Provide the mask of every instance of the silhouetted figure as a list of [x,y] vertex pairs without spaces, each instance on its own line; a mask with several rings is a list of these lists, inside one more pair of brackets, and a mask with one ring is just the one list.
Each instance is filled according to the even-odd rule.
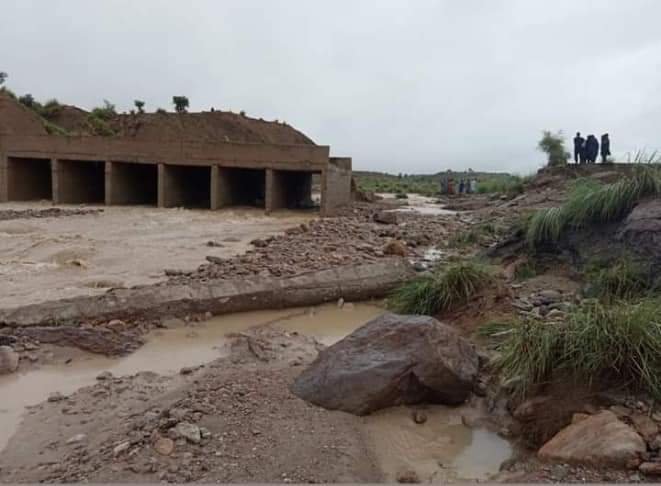
[[461,179],[459,185],[459,194],[463,194],[464,192],[465,186],[464,179]]
[[586,156],[588,163],[595,163],[599,152],[599,142],[593,134],[587,136],[585,146]]
[[602,163],[606,163],[608,158],[611,154],[610,147],[610,141],[609,136],[607,133],[602,135],[601,140],[601,151]]
[[585,149],[585,140],[578,131],[575,138],[573,139],[574,143],[574,155],[575,163],[584,163]]

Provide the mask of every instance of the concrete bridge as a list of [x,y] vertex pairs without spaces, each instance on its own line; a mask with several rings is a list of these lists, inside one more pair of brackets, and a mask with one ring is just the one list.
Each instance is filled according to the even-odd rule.
[[0,202],[50,199],[55,204],[104,203],[108,205],[146,204],[161,207],[193,207],[215,209],[239,205],[261,206],[268,212],[282,208],[295,208],[307,205],[311,199],[313,174],[319,174],[321,182],[321,213],[328,216],[350,202],[351,158],[329,158],[329,147],[313,145],[289,145],[227,142],[208,143],[189,141],[157,142],[134,141],[127,137],[110,137],[0,134]]

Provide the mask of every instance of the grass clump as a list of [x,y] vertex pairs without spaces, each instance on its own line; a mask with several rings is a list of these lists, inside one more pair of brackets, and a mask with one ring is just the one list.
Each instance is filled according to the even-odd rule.
[[606,301],[613,301],[619,299],[630,299],[642,296],[653,288],[653,284],[650,273],[640,264],[629,258],[622,258],[614,262],[606,262],[602,264],[594,264],[590,265],[586,273],[591,290],[593,296],[598,297]]
[[530,320],[510,328],[506,338],[497,346],[500,353],[497,365],[503,377],[518,394],[525,396],[537,386],[570,377],[586,384],[601,382],[624,384],[650,393],[657,398],[661,398],[661,304],[658,299],[644,299],[638,302],[620,303],[609,305],[593,300],[576,307],[569,314],[564,323],[548,323]]
[[404,314],[434,315],[440,312],[451,310],[465,304],[481,290],[494,280],[491,270],[487,266],[473,262],[458,262],[448,266],[441,271],[433,275],[419,277],[395,290],[388,300],[388,307],[393,311]]
[[650,167],[640,167],[632,177],[626,178],[612,184],[597,186],[589,184],[584,184],[577,186],[563,206],[540,210],[533,215],[527,229],[526,238],[529,245],[534,248],[543,243],[557,243],[566,230],[581,228],[596,224],[605,224],[621,220],[631,211],[637,202],[644,198],[661,195],[661,173],[658,169]]

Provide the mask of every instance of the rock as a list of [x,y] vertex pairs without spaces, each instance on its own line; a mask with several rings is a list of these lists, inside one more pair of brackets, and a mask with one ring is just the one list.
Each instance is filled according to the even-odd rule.
[[96,380],[103,381],[110,380],[113,378],[113,374],[109,371],[104,371],[102,372],[96,376]]
[[646,452],[646,446],[641,436],[630,427],[618,419],[616,415],[610,411],[603,411],[598,414],[572,424],[562,430],[543,446],[538,453],[539,459],[578,464],[587,464],[595,466],[636,467],[640,462],[640,456]]
[[562,300],[562,295],[559,291],[551,289],[546,290],[538,291],[537,296],[543,303],[545,305],[560,301]]
[[116,457],[127,451],[130,447],[132,442],[128,441],[124,441],[117,445],[113,450],[113,455]]
[[457,334],[454,329],[428,316],[404,316],[387,313],[374,319],[333,345],[321,351],[318,357],[295,381],[291,388],[294,394],[305,400],[328,409],[337,409],[359,415],[363,415],[390,406],[419,403],[424,401],[452,405],[462,404],[469,396],[478,370],[478,356],[473,346]]
[[164,437],[160,437],[155,441],[153,446],[156,452],[162,455],[167,456],[171,455],[174,450],[175,445],[173,440],[169,438]]
[[15,372],[18,368],[19,362],[19,354],[14,351],[11,347],[7,346],[0,346],[0,375],[5,374],[11,373]]
[[79,443],[87,439],[87,435],[82,433],[73,436],[69,438],[66,442],[66,444],[72,444]]
[[195,367],[182,367],[179,373],[182,375],[187,375],[191,374],[195,371]]
[[661,476],[661,462],[643,462],[639,467],[640,472],[646,475],[655,476]]
[[54,392],[49,395],[49,396],[47,400],[49,402],[57,402],[67,399],[64,395],[59,392]]
[[389,242],[383,247],[383,251],[384,255],[388,255],[406,257],[408,253],[406,245],[402,241],[394,240]]
[[620,226],[617,234],[617,238],[625,243],[637,252],[652,260],[651,264],[661,261],[661,200],[655,198],[642,202],[637,205]]
[[529,399],[523,402],[514,410],[513,415],[515,419],[522,421],[527,421],[533,419],[537,419],[542,415],[540,412],[548,408],[553,399],[549,396],[543,395]]
[[615,414],[616,416],[620,418],[625,417],[629,417],[631,416],[633,412],[628,408],[624,406],[620,405],[615,405],[610,407],[609,406],[609,410]]
[[417,424],[423,424],[428,421],[426,420],[428,419],[427,415],[424,411],[420,410],[417,410],[413,411],[412,416],[413,421]]
[[405,471],[401,471],[397,473],[396,479],[398,483],[409,484],[419,483],[421,482],[416,472],[411,470],[407,470]]
[[398,224],[398,214],[393,211],[380,211],[375,213],[373,217],[374,221],[381,224],[391,224],[395,225]]
[[255,239],[251,241],[250,244],[258,248],[263,248],[267,246],[268,246],[268,242],[262,239]]
[[590,417],[590,415],[585,413],[576,413],[572,415],[571,423],[573,424],[577,423]]
[[199,444],[201,441],[201,432],[199,427],[195,425],[188,422],[179,422],[175,428],[176,433],[180,436],[184,438],[188,441],[195,444]]
[[658,435],[649,445],[650,449],[654,451],[660,451],[661,449],[661,435]]
[[659,431],[656,422],[646,415],[640,414],[634,414],[631,418],[634,427],[641,436],[649,443],[653,442],[657,435]]
[[126,330],[127,326],[125,322],[121,320],[117,319],[112,320],[106,324],[106,327],[111,330],[116,332],[120,332]]

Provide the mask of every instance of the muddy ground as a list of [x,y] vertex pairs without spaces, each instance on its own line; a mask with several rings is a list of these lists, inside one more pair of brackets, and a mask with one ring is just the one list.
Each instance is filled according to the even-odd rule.
[[[391,409],[362,418],[314,407],[292,395],[288,387],[322,347],[331,344],[383,311],[381,302],[367,305],[342,301],[321,307],[213,317],[196,315],[145,322],[94,323],[120,335],[143,340],[146,344],[125,358],[105,358],[23,337],[14,343],[21,356],[19,372],[0,378],[0,389],[18,398],[0,407],[0,422],[5,433],[0,439],[0,480],[4,482],[76,481],[203,482],[414,482],[473,480],[532,481],[639,481],[639,473],[539,463],[532,452],[513,439],[503,401],[496,396],[475,397],[466,406],[453,409],[426,405]],[[476,255],[496,241],[526,209],[554,204],[563,196],[555,187],[541,187],[516,199],[503,199],[479,195],[440,201],[411,197],[409,209],[392,200],[354,205],[341,217],[322,220],[300,213],[268,218],[251,213],[206,212],[136,208],[107,208],[101,213],[64,213],[43,218],[24,216],[0,224],[6,234],[2,257],[12,294],[0,296],[0,307],[107,290],[84,286],[84,282],[116,278],[121,286],[140,284],[170,285],[259,276],[279,277],[400,256],[421,272],[454,257]],[[515,277],[517,261],[505,262],[498,285],[466,306],[440,317],[472,340],[478,325],[501,315],[553,315],[573,300],[578,285],[569,268],[558,267],[520,283]],[[456,236],[467,232],[475,233],[469,243]],[[450,205],[459,212],[441,210],[441,204]]]

